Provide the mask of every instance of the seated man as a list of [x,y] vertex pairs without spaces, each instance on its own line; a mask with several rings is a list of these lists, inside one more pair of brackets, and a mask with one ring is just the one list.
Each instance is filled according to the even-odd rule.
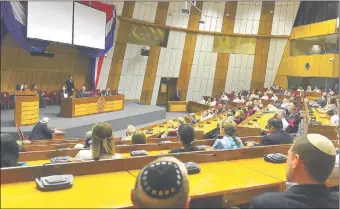
[[56,132],[55,131],[55,129],[50,129],[47,127],[48,121],[49,123],[49,118],[47,117],[43,117],[43,119],[38,122],[33,128],[31,133],[29,137],[30,140],[34,140],[51,139],[52,137],[52,133]]
[[327,94],[328,93],[324,92],[321,97],[317,100],[317,102],[319,105],[319,106],[323,108],[324,107],[327,105],[327,99],[326,101]]
[[178,130],[181,143],[183,147],[175,149],[173,149],[168,153],[190,152],[193,151],[198,151],[198,148],[193,144],[195,136],[194,130],[195,131],[193,126],[185,124],[185,125],[180,126]]
[[101,96],[111,96],[110,88],[106,88],[108,89],[102,91],[101,94]]
[[143,169],[139,174],[136,180],[135,188],[131,192],[131,200],[135,208],[189,208],[190,199],[189,194],[189,183],[187,175],[187,171],[183,163],[173,157],[162,157],[157,159],[145,167]]
[[293,141],[293,137],[282,130],[283,128],[283,124],[281,119],[275,118],[271,118],[273,119],[268,120],[267,124],[267,128],[269,132],[269,134],[264,136],[261,141],[260,144],[260,145],[265,146],[263,145],[268,145],[287,144],[291,144]]
[[76,96],[77,98],[88,97],[89,96],[88,92],[85,91],[86,89],[85,85],[83,85],[80,91],[77,92]]
[[278,192],[274,193],[265,193],[252,199],[250,206],[250,208],[339,208],[339,192],[330,192],[324,184],[330,175],[334,166],[336,152],[333,143],[326,137],[319,134],[309,134],[298,137],[288,152],[287,167],[286,177],[287,179],[287,191],[282,193]]

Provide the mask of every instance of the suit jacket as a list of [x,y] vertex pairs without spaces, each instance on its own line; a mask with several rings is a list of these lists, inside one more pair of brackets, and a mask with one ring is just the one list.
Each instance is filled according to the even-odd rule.
[[319,185],[294,185],[287,190],[287,192],[279,193],[265,193],[254,198],[252,200],[249,208],[339,208],[339,192],[331,192],[327,189],[325,185]]
[[67,91],[72,91],[70,90],[74,89],[74,81],[69,79],[67,80],[66,81],[66,85]]
[[264,136],[260,143],[260,145],[270,145],[287,144],[291,144],[293,141],[293,137],[285,132],[281,130],[280,130]]
[[86,97],[90,96],[89,95],[89,93],[84,91],[78,91],[76,95],[77,98]]
[[52,133],[54,133],[54,130],[49,129],[46,124],[39,122],[33,127],[33,128],[31,133],[29,137],[30,140],[36,140],[47,139],[51,139],[52,137]]
[[106,90],[104,90],[101,92],[101,96],[110,96],[111,94],[111,92]]

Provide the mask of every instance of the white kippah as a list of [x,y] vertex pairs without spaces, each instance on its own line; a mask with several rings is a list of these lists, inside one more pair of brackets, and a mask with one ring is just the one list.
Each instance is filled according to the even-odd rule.
[[336,151],[334,146],[331,140],[330,140],[326,137],[322,135],[318,134],[308,134],[307,137],[308,141],[314,146],[321,151],[329,155],[335,156],[336,155]]

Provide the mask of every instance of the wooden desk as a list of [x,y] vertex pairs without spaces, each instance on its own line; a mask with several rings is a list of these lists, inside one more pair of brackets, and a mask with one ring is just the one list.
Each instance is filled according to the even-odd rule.
[[208,109],[214,108],[214,106],[210,106],[198,103],[198,102],[193,101],[189,101],[188,104],[188,112],[191,113],[201,112],[205,110],[210,110]]
[[[281,191],[283,185],[283,181],[260,173],[251,169],[226,161],[220,162],[200,163],[201,172],[199,174],[189,175],[190,193],[191,198],[194,199],[220,195],[224,201],[228,200],[223,206],[223,207],[232,205],[248,203],[255,196],[264,192],[268,192]],[[141,170],[131,170],[130,172],[133,176],[137,177],[140,171]]]
[[187,112],[187,102],[185,101],[168,101],[167,104],[167,111],[170,112]]
[[65,137],[65,132],[61,131],[59,131],[52,134],[52,140],[63,140]]
[[41,192],[36,189],[36,185],[34,181],[16,183],[4,184],[1,185],[1,208],[62,208],[117,208],[128,207],[132,205],[130,198],[131,189],[134,189],[135,179],[132,175],[125,171],[117,172],[101,174],[78,176],[74,176],[74,183],[73,187],[69,189],[51,192]]
[[36,92],[37,91],[27,91],[21,92],[17,91],[16,93],[15,91],[15,104],[14,117],[14,121],[15,125],[20,125],[18,126],[36,124],[39,120],[39,97]]
[[104,112],[108,112],[120,110],[124,109],[124,95],[114,95],[112,96],[97,96],[93,97],[75,98],[63,98],[61,99],[60,110],[60,116],[69,118],[82,116],[87,115],[96,114]]

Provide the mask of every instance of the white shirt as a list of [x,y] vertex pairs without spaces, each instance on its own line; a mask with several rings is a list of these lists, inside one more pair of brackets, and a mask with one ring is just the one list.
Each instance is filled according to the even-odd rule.
[[240,100],[237,98],[236,97],[233,101],[233,102],[238,103],[239,103]]
[[276,101],[278,100],[278,97],[277,96],[273,96],[272,98],[271,96],[271,100]]
[[289,125],[289,124],[285,118],[283,118],[282,120],[281,118],[283,125],[283,131],[287,130],[286,129]]
[[336,114],[332,116],[331,119],[331,124],[335,125],[335,124],[339,123],[339,115]]
[[[79,151],[77,155],[75,156],[74,160],[93,160],[92,152],[91,148],[90,150],[83,150]],[[111,155],[105,154],[100,157],[102,159],[119,159],[123,157],[121,155],[116,153],[117,154]]]
[[204,99],[202,100],[200,100],[200,104],[205,104],[206,102]]
[[270,98],[268,96],[264,96],[260,99],[267,100]]
[[240,103],[245,103],[245,100],[243,99],[241,99],[237,102]]
[[212,101],[210,105],[211,106],[216,106],[216,101]]
[[285,108],[289,106],[289,103],[282,103],[281,106],[281,108]]
[[228,97],[226,95],[222,95],[221,98],[221,100],[228,101],[229,101]]
[[259,99],[259,95],[251,94],[250,97],[250,99],[255,98]]

